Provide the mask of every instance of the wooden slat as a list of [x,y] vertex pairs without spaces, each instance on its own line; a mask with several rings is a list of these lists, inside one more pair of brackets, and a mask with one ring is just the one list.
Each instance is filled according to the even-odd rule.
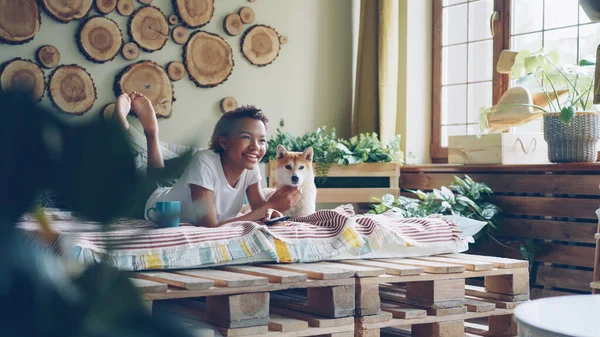
[[[400,171],[400,167],[398,163],[393,163],[363,163],[351,165],[331,165],[328,169],[328,176],[331,177],[391,177],[398,176]],[[274,161],[267,163],[267,171],[271,174],[275,171],[276,165]]]
[[372,266],[366,267],[368,266],[346,264],[329,262],[320,262],[313,264],[320,266],[341,269],[346,269],[354,271],[354,276],[359,278],[366,277],[372,277],[381,275],[385,274],[385,269]]
[[418,275],[423,273],[424,269],[420,267],[408,266],[376,261],[372,260],[344,260],[339,262],[341,263],[362,266],[372,267],[376,267],[385,268],[386,274],[391,275],[403,276],[412,275]]
[[581,295],[578,293],[573,293],[548,289],[532,288],[531,291],[531,300],[535,299],[551,297],[563,296],[576,295]]
[[308,328],[308,323],[307,321],[286,317],[271,313],[270,316],[269,326],[269,330],[276,331],[284,332],[299,331],[304,330]]
[[472,260],[468,260],[447,258],[441,257],[434,256],[430,257],[415,257],[411,259],[428,261],[435,262],[439,262],[460,265],[464,265],[465,269],[471,271],[475,271],[488,270],[493,269],[493,264],[491,263]]
[[353,277],[354,271],[347,269],[342,269],[330,268],[316,265],[312,264],[266,264],[264,265],[259,265],[262,267],[274,269],[285,270],[299,273],[303,273],[307,275],[310,279],[325,280],[341,279]]
[[225,337],[241,337],[250,336],[263,335],[268,333],[268,326],[257,326],[238,328],[226,328],[217,326],[217,330]]
[[466,309],[470,312],[483,312],[492,311],[495,309],[495,305],[496,304],[487,302],[470,299],[465,299],[465,301],[464,306],[468,308]]
[[[536,262],[540,262],[569,265],[593,268],[594,256],[594,247],[572,246],[559,244],[537,243],[535,244],[541,251],[536,252],[535,259]],[[504,248],[503,253],[504,256],[516,258],[520,257],[521,253],[512,249]]]
[[392,319],[393,317],[391,313],[389,312],[382,311],[377,314],[373,315],[361,316],[356,316],[355,318],[355,322],[358,328],[362,326],[362,324],[377,323],[387,321]]
[[508,302],[517,302],[529,300],[529,294],[524,294],[512,295],[495,293],[486,291],[484,287],[475,286],[469,285],[465,285],[465,295],[496,300]]
[[547,266],[539,266],[537,271],[536,280],[536,284],[548,287],[553,287],[585,291],[590,291],[590,282],[592,282],[593,276],[593,271],[578,270],[562,268],[558,268]]
[[221,268],[227,271],[250,275],[256,276],[265,277],[272,283],[280,283],[284,284],[298,282],[303,282],[308,279],[307,275],[302,273],[297,273],[284,270],[280,270],[271,268],[266,268],[254,266],[226,266]]
[[135,286],[139,288],[144,292],[147,293],[151,293],[166,292],[168,288],[169,287],[165,284],[142,279],[130,278],[130,279]]
[[372,203],[374,196],[378,198],[385,194],[392,194],[397,196],[399,193],[399,188],[318,188],[317,203]]
[[264,277],[260,277],[229,272],[225,271],[209,269],[203,269],[201,270],[184,270],[176,271],[176,273],[206,279],[213,280],[216,287],[243,287],[263,285],[268,285],[268,279]]
[[207,289],[213,286],[214,282],[210,280],[206,280],[188,276],[171,273],[161,272],[139,272],[132,274],[132,277],[139,279],[143,279],[156,282],[163,283],[177,287],[190,290],[200,290]]
[[523,268],[528,267],[528,262],[523,260],[505,258],[488,256],[470,254],[460,253],[455,254],[451,254],[437,255],[439,257],[457,258],[461,259],[481,261],[493,263],[495,268],[509,269],[516,268]]
[[361,176],[375,177],[398,176],[400,168],[398,163],[360,163],[362,164],[348,165],[349,166],[332,165],[329,169],[328,176],[333,177],[363,177]]
[[316,315],[274,306],[273,305],[270,309],[271,312],[282,316],[294,318],[301,320],[308,321],[309,326],[313,327],[326,328],[343,326],[355,323],[353,317],[336,318],[328,318]]
[[382,288],[380,291],[380,296],[382,300],[401,303],[414,307],[426,309],[445,309],[449,308],[462,307],[464,303],[464,299],[438,302],[433,302],[424,301],[417,299],[411,299],[406,297],[406,293],[401,291],[399,289]]
[[421,318],[427,316],[427,311],[423,309],[414,308],[414,307],[411,308],[407,306],[399,304],[386,302],[382,302],[381,306],[381,310],[391,313],[394,318],[408,319]]
[[[557,194],[598,195],[598,185],[600,178],[598,175],[575,175],[553,174],[468,174],[475,181],[485,183],[496,193],[532,193]],[[401,178],[400,188],[428,190],[438,189],[442,186],[447,186],[454,181],[454,175],[464,179],[464,174],[450,174],[438,173],[434,174],[412,173],[407,173],[403,172]]]
[[470,296],[466,296],[465,300],[466,299],[468,299],[486,302],[493,303],[496,305],[496,308],[505,309],[513,309],[520,304],[528,301],[520,302],[510,302],[502,301],[486,298],[481,298]]
[[599,205],[599,199],[571,198],[532,197],[522,196],[495,196],[493,199],[496,204],[508,214],[519,215],[562,217],[585,219],[597,219],[595,212]]
[[426,273],[446,274],[449,273],[460,273],[465,271],[465,267],[461,265],[454,265],[447,263],[432,262],[428,261],[416,260],[406,258],[404,259],[396,259],[374,260],[377,261],[384,262],[388,263],[406,265],[415,266],[423,268]]
[[522,173],[545,172],[581,172],[600,173],[600,162],[590,163],[581,163],[575,162],[573,163],[541,164],[507,165],[472,165],[450,164],[433,164],[411,165],[406,165],[402,167],[402,174],[409,173],[419,173],[423,172],[432,173],[494,173],[519,172]]
[[597,224],[593,223],[574,222],[530,219],[508,218],[505,217],[500,227],[500,236],[531,238],[550,240],[556,240],[587,243],[595,243],[594,236],[597,230]]

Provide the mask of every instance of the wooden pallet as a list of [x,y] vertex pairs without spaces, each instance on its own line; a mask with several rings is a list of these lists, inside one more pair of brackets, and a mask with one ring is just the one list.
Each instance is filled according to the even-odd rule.
[[[268,264],[253,266],[232,266],[210,269],[181,270],[170,272],[137,272],[131,274],[132,280],[144,293],[144,298],[151,308],[176,312],[180,315],[191,317],[216,327],[221,334],[229,336],[267,334],[290,336],[303,336],[324,335],[341,336],[354,334],[355,286],[356,277],[369,276],[382,274],[384,270],[373,268],[362,268],[358,273],[347,268],[335,268],[324,264],[292,264],[286,265]],[[304,301],[296,301],[294,309],[304,311],[305,315],[318,314],[331,321],[322,324],[307,316],[293,317],[296,321],[276,320],[280,315],[270,309],[272,293],[287,289],[305,289],[307,296]],[[289,330],[292,325],[300,325],[303,318],[315,323],[300,331],[277,331],[277,329]]]
[[314,336],[350,337],[354,336],[354,329],[355,325],[352,317],[338,318],[329,318],[275,308],[271,311],[267,323],[256,326],[237,328],[227,328],[206,322],[205,312],[201,311],[197,312],[179,308],[175,300],[159,301],[155,307],[154,314],[157,316],[165,316],[170,319],[177,320],[198,337],[213,337],[216,333],[225,336],[233,337],[238,336],[254,336],[269,337],[273,336],[291,337]]
[[[362,296],[370,299],[370,304],[379,301],[381,310],[392,314],[392,319],[375,322],[369,320],[369,316],[356,317],[356,336],[379,336],[383,328],[412,326],[413,336],[440,336],[451,337],[465,336],[465,320],[488,317],[489,331],[482,335],[501,334],[507,336],[516,335],[516,327],[512,322],[513,309],[521,302],[529,300],[529,282],[528,265],[527,261],[465,254],[448,254],[429,257],[371,260],[348,260],[339,262],[350,267],[356,266],[365,267],[369,266],[384,268],[387,274],[356,279],[357,299]],[[465,279],[483,276],[485,283],[485,287],[466,286]],[[374,300],[374,289],[378,289],[379,299]],[[357,312],[361,311],[361,303],[357,300]],[[361,290],[369,294],[361,294]],[[475,330],[467,332],[474,334]]]
[[[488,316],[491,333],[501,330],[512,318],[512,311],[518,303],[529,299],[527,261],[461,254],[450,254],[428,257],[368,260],[349,260],[303,264],[269,264],[253,266],[232,266],[215,269],[182,270],[173,272],[144,272],[132,273],[133,280],[144,293],[145,300],[155,302],[155,306],[169,305],[188,315],[220,327],[220,333],[229,335],[282,333],[273,329],[287,329],[272,319],[280,317],[308,321],[309,327],[301,332],[287,330],[289,336],[333,335],[379,336],[381,329],[400,326],[413,326],[414,336],[436,336],[442,331],[457,331],[459,325],[464,328],[464,320]],[[465,286],[465,278],[485,277],[485,287]],[[332,321],[344,326],[343,331],[333,330]],[[356,327],[351,331],[346,328],[348,324]],[[204,303],[197,299],[206,296]],[[298,326],[303,323],[290,321]],[[444,332],[449,337],[455,335]]]

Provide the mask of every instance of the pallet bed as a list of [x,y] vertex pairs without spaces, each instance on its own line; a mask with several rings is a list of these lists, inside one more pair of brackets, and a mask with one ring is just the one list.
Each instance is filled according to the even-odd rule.
[[[520,303],[529,299],[528,265],[526,261],[464,254],[449,254],[428,257],[367,260],[348,260],[307,264],[266,264],[254,266],[232,266],[215,269],[183,270],[171,272],[144,272],[132,273],[133,280],[144,292],[144,299],[154,302],[154,308],[165,309],[212,324],[223,336],[267,335],[288,336],[378,336],[394,332],[393,327],[412,327],[412,336],[464,336],[464,332],[477,335],[516,335],[516,327],[512,321],[512,310]],[[464,321],[488,316],[489,332]],[[465,278],[485,278],[485,287],[466,286]]]

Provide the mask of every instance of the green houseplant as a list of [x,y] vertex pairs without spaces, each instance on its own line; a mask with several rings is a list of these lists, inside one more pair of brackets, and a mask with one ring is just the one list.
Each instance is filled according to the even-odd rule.
[[335,128],[328,129],[324,126],[318,128],[313,132],[309,132],[299,136],[294,136],[287,132],[283,131],[285,124],[282,118],[274,136],[269,139],[267,151],[262,161],[266,163],[276,159],[276,147],[281,144],[289,151],[296,151],[301,152],[312,145],[314,153],[315,172],[318,177],[326,177],[332,164],[345,165],[350,165],[364,163],[383,163],[392,162],[403,163],[403,153],[400,148],[400,135],[396,136],[385,144],[380,141],[376,133],[362,133],[349,139],[341,139],[337,137]]
[[390,211],[394,212],[403,217],[424,217],[435,214],[454,215],[485,222],[487,223],[486,229],[481,231],[474,236],[475,242],[475,247],[492,241],[508,249],[517,249],[510,245],[515,243],[522,256],[530,262],[530,266],[536,266],[533,262],[536,253],[539,249],[532,240],[521,240],[514,242],[503,243],[495,238],[502,223],[502,210],[492,202],[493,191],[487,184],[474,181],[466,174],[464,178],[454,177],[454,181],[447,187],[442,185],[440,189],[433,189],[430,193],[419,190],[409,190],[409,192],[414,193],[417,198],[411,198],[403,196],[395,197],[389,194],[383,196],[370,206],[369,214],[378,214]]
[[511,77],[518,79],[517,86],[532,80],[543,94],[545,99],[544,104],[501,104],[482,110],[482,125],[487,120],[485,116],[502,110],[525,106],[542,113],[544,137],[548,144],[548,154],[550,162],[594,162],[597,157],[597,143],[600,138],[600,114],[592,109],[593,105],[594,71],[593,63],[584,60],[577,66],[559,64],[559,55],[554,51],[546,52],[542,50],[533,53],[528,50],[524,50],[516,54],[510,73]]

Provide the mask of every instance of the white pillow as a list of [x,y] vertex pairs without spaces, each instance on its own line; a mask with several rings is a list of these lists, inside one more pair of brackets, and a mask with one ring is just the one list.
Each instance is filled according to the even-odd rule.
[[463,236],[473,236],[479,232],[488,223],[486,222],[480,221],[459,216],[448,215],[446,216],[453,219],[457,223],[459,227],[463,232]]

